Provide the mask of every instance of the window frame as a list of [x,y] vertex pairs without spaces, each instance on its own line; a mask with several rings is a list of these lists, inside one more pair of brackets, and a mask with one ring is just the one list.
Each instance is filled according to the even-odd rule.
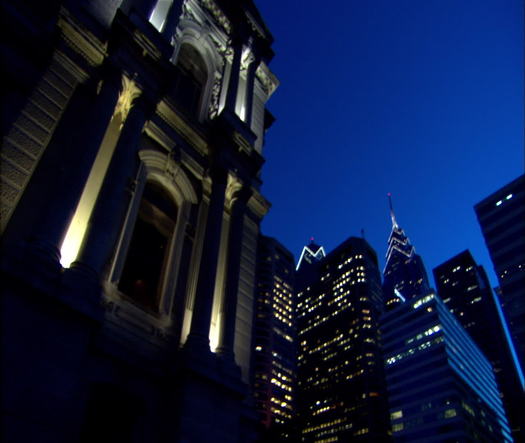
[[[112,301],[125,305],[135,312],[147,313],[154,317],[169,319],[172,310],[181,261],[187,223],[189,219],[192,205],[198,203],[197,194],[191,182],[179,164],[166,154],[158,151],[146,149],[139,152],[141,162],[132,186],[134,188],[132,196],[113,258],[106,288],[106,296]],[[148,182],[154,182],[164,188],[170,196],[177,207],[177,213],[174,228],[167,241],[166,255],[162,267],[159,283],[158,311],[156,312],[147,309],[134,302],[119,290],[118,286],[127,257],[145,187]]]

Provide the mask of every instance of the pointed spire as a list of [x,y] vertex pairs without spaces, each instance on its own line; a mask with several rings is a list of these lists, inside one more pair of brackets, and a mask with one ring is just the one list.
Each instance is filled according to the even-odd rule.
[[390,192],[386,195],[388,195],[390,211],[390,215],[391,217],[393,228],[397,228],[398,226],[397,220],[396,220],[393,208],[391,194]]

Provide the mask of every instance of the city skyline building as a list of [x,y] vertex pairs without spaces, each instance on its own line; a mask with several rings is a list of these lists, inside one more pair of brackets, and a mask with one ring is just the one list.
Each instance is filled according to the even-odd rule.
[[363,238],[350,237],[319,261],[313,263],[306,274],[296,276],[297,299],[298,357],[298,390],[297,394],[298,418],[301,441],[308,442],[350,441],[377,442],[388,441],[388,421],[386,391],[378,325],[383,306],[380,277],[376,253]]
[[292,423],[295,413],[297,343],[296,339],[294,283],[295,261],[293,255],[277,239],[260,235],[258,243],[255,303],[252,360],[252,382],[257,411],[270,439],[274,437],[285,441],[290,439],[293,432]]
[[261,193],[264,137],[274,119],[265,104],[279,84],[270,67],[273,39],[253,1],[202,0],[54,0],[46,2],[8,0],[0,4],[3,26],[2,55],[9,61],[0,65],[4,87],[1,103],[0,232],[1,322],[2,334],[1,383],[2,437],[9,442],[59,443],[104,441],[119,442],[235,442],[257,442],[259,426],[251,394],[250,375],[257,244],[261,221],[271,205]]
[[426,295],[412,299],[385,313],[381,325],[393,441],[414,441],[437,442],[450,441],[513,442],[490,363],[439,297],[431,292]]
[[513,355],[512,343],[508,336],[497,297],[492,291],[488,278],[483,267],[477,264],[469,251],[465,250],[433,269],[434,278],[439,296],[490,362],[493,368],[498,386],[501,391],[503,402],[515,441],[521,441],[523,414],[522,408],[525,401],[522,382]]
[[521,372],[525,374],[525,175],[522,175],[493,193],[474,206],[475,212],[498,279],[501,295],[500,299],[521,368]]
[[402,303],[420,295],[424,295],[429,292],[430,288],[426,271],[421,257],[416,253],[415,248],[412,244],[402,228],[398,224],[393,208],[391,193],[388,194],[391,221],[392,227],[388,242],[388,247],[386,255],[386,261],[383,273],[383,284],[382,286],[386,309],[391,309]]
[[324,258],[326,254],[324,247],[316,244],[312,236],[308,245],[304,246],[302,250],[296,267],[296,271],[300,271],[314,264]]

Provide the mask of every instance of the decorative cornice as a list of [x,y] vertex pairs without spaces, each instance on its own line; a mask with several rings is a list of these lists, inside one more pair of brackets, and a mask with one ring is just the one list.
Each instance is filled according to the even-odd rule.
[[236,130],[233,134],[233,139],[237,146],[238,146],[239,150],[243,150],[248,153],[248,154],[252,152],[253,149],[249,142],[238,132]]
[[65,43],[82,56],[90,66],[98,66],[102,64],[107,54],[107,43],[101,41],[83,27],[76,24],[70,13],[65,8],[61,8],[60,15],[57,25],[60,30]]
[[262,38],[267,40],[267,35],[263,29],[256,21],[253,17],[251,13],[247,11],[246,14],[247,19],[250,26],[252,30]]
[[157,107],[157,112],[166,123],[176,131],[193,147],[202,155],[207,155],[209,149],[207,143],[202,136],[189,125],[184,120],[165,100],[162,100]]
[[270,202],[263,197],[258,191],[254,191],[253,195],[251,197],[248,202],[248,207],[253,214],[260,220],[267,214],[271,206]]
[[277,88],[279,84],[279,82],[275,75],[270,71],[266,63],[262,62],[258,66],[256,73],[257,78],[262,85],[265,92],[269,98]]
[[231,34],[232,30],[231,22],[229,20],[220,8],[216,4],[213,0],[200,0],[199,4],[207,10],[212,16],[219,25],[223,28],[225,32],[229,35]]

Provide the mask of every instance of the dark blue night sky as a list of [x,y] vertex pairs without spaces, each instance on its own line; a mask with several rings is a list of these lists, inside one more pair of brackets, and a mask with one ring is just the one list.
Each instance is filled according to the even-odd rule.
[[349,236],[359,236],[364,228],[366,238],[378,253],[382,270],[391,225],[386,193],[391,191],[398,221],[424,260],[430,279],[432,268],[465,249],[470,249],[475,259],[486,268],[493,285],[497,283],[473,208],[474,204],[524,172],[523,5],[522,0],[369,0],[343,0],[335,2],[257,0],[257,5],[275,39],[274,48],[276,55],[270,66],[282,83],[267,106],[278,119],[267,135],[264,154],[267,160],[263,173],[263,193],[273,205],[263,224],[263,233],[277,238],[298,257],[311,236],[329,252]]

